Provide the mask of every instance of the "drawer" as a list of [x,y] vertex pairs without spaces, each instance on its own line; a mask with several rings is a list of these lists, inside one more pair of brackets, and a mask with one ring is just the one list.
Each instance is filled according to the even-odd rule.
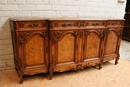
[[25,21],[21,22],[16,22],[16,26],[17,28],[15,29],[22,30],[46,30],[47,28],[47,22],[45,21]]
[[77,21],[52,21],[51,24],[51,28],[59,28],[57,27],[61,28],[74,27],[78,27],[79,24],[81,24]]
[[91,26],[95,27],[102,26],[106,26],[106,22],[104,21],[88,21],[84,24],[87,26]]
[[114,26],[112,27],[117,26],[121,26],[125,23],[122,21],[108,21],[107,25],[110,26]]

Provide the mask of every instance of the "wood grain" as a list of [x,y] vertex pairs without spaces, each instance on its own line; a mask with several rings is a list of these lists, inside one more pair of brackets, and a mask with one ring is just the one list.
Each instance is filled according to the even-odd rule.
[[108,34],[106,43],[106,47],[105,54],[111,54],[116,52],[116,49],[118,37],[116,33],[114,31],[110,31]]
[[45,62],[44,57],[45,59],[45,53],[44,48],[45,50],[44,45],[45,45],[44,42],[44,38],[43,38],[39,35],[35,36],[33,36],[26,44],[25,48],[25,52],[26,56],[25,54],[26,65],[29,66],[33,65],[44,64]]
[[74,56],[75,58],[74,52],[75,42],[75,38],[72,34],[68,34],[66,35],[65,35],[63,39],[58,42],[58,63],[72,62],[74,62]]
[[86,60],[88,58],[92,58],[99,57],[100,43],[101,40],[100,39],[98,35],[94,33],[92,33],[88,35],[87,38],[86,42],[84,43],[88,46],[86,46],[86,52],[85,50],[86,54],[86,58],[85,56]]

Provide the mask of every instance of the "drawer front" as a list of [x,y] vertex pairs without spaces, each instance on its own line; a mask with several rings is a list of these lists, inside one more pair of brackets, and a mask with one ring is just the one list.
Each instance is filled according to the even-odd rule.
[[52,29],[55,28],[59,28],[57,27],[61,28],[74,27],[78,27],[80,23],[77,21],[53,21],[53,23],[52,21],[50,25]]
[[15,29],[22,30],[46,30],[47,28],[47,22],[45,21],[27,21],[23,22],[16,22],[16,23],[17,28]]
[[108,21],[107,25],[110,26],[114,27],[115,25],[115,27],[119,26],[123,26],[124,22],[122,21]]
[[106,22],[104,21],[88,21],[87,23],[86,21],[86,26],[106,26]]

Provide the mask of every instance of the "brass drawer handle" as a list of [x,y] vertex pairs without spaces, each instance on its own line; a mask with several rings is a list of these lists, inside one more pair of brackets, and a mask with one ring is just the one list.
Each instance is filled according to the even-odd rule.
[[64,27],[66,27],[68,25],[65,23],[61,25]]
[[99,23],[94,23],[91,25],[95,26],[99,26]]
[[33,27],[33,28],[38,26],[38,24],[30,24],[27,26],[32,27]]
[[34,27],[38,27],[38,24],[34,24]]
[[64,27],[71,26],[71,24],[67,24],[65,23],[61,25]]
[[112,25],[114,25],[119,24],[117,22],[113,22]]

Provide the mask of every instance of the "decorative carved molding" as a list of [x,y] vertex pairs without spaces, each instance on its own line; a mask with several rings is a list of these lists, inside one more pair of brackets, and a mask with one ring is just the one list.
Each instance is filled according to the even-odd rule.
[[80,26],[84,26],[84,22],[80,22]]
[[55,39],[59,39],[60,38],[60,34],[58,33],[53,34],[55,35]]
[[78,31],[67,31],[69,32],[61,31],[58,31],[54,32],[52,37],[53,39],[53,44],[60,39],[61,35],[66,35],[64,34],[70,33],[76,36],[78,35]]
[[102,30],[98,30],[99,34],[100,37],[103,38],[103,34],[104,34]]
[[24,24],[23,23],[19,23],[18,26],[18,27],[23,28],[24,26]]
[[47,35],[47,33],[45,32],[35,32],[31,31],[28,31],[24,32],[19,32],[18,35],[19,40],[18,38],[20,46],[21,44],[25,43],[25,42],[31,35],[38,34],[42,36],[42,37],[46,37]]
[[54,23],[54,27],[58,27],[58,23]]
[[111,31],[114,31],[119,37],[121,34],[121,29],[107,29],[107,32],[106,30],[107,34]]
[[53,37],[54,41],[56,41],[60,38],[63,33],[63,31],[58,31],[53,33]]
[[83,33],[84,32],[80,31],[80,37],[82,37]]
[[106,31],[107,35],[110,31],[108,28]]
[[76,67],[77,70],[82,69],[82,65],[80,64],[79,63]]
[[92,33],[96,33],[99,37],[100,35],[100,38],[103,38],[104,33],[103,30],[86,30],[85,33],[85,35],[88,35]]
[[23,44],[27,38],[31,35],[32,32],[19,32],[18,37],[20,39],[18,39],[21,45],[22,44]]
[[40,32],[40,34],[42,37],[46,37],[47,36],[47,32]]
[[74,34],[76,37],[78,35],[78,31],[75,31]]
[[75,25],[73,26],[78,26],[78,22],[77,22],[73,24]]
[[116,29],[116,32],[119,37],[121,34],[121,30],[120,29]]

